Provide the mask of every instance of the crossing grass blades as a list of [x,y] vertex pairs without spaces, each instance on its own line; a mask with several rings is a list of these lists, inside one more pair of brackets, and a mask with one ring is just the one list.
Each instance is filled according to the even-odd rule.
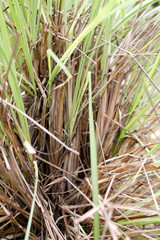
[[159,1],[150,0],[138,1],[131,0],[119,1],[67,1],[59,0],[51,1],[33,0],[29,1],[3,0],[0,3],[0,159],[0,239],[53,239],[51,240],[78,239],[157,239],[160,234],[160,212],[159,208],[160,186],[160,130],[159,126],[160,102],[160,65],[160,14]]

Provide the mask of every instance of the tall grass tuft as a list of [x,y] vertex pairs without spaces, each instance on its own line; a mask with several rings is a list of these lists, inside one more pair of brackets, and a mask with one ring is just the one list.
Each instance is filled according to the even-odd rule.
[[54,239],[58,240],[71,239],[159,239],[160,233],[159,227],[160,217],[159,201],[160,193],[159,189],[160,159],[160,129],[159,125],[160,103],[160,86],[159,82],[160,72],[160,17],[159,13],[160,9],[159,1],[153,0],[136,1],[132,0],[116,1],[71,0],[67,1],[59,0],[52,1],[32,0],[1,0],[0,5],[0,181],[0,239]]

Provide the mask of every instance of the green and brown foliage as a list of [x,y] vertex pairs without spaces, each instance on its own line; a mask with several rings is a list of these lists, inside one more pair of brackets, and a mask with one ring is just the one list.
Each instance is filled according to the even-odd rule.
[[157,239],[160,234],[160,212],[159,208],[160,184],[160,158],[160,129],[159,125],[160,103],[160,86],[159,82],[160,72],[160,28],[159,1],[152,0],[136,1],[132,0],[116,1],[46,0],[1,0],[0,5],[0,239],[55,239],[59,240],[70,239]]

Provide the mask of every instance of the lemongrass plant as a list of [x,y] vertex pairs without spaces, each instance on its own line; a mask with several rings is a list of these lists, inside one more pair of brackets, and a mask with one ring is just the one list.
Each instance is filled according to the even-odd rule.
[[1,0],[0,5],[0,141],[0,209],[1,213],[0,238],[25,239],[115,239],[158,239],[160,232],[157,226],[159,222],[159,138],[159,100],[160,96],[159,71],[159,42],[160,36],[159,17],[159,1],[153,0],[136,1],[132,0],[118,0],[114,1],[72,0],[67,1],[61,0],[20,0]]

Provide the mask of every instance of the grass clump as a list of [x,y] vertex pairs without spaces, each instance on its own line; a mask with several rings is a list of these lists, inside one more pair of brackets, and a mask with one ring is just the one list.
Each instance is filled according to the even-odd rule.
[[138,1],[131,0],[119,1],[66,1],[60,0],[54,1],[30,0],[32,1],[2,0],[0,4],[0,144],[0,239],[58,239],[157,239],[160,234],[159,225],[160,221],[159,198],[159,170],[160,166],[159,157],[160,138],[159,121],[160,106],[159,61],[160,57],[159,50],[160,29],[159,24],[159,1],[150,0]]

